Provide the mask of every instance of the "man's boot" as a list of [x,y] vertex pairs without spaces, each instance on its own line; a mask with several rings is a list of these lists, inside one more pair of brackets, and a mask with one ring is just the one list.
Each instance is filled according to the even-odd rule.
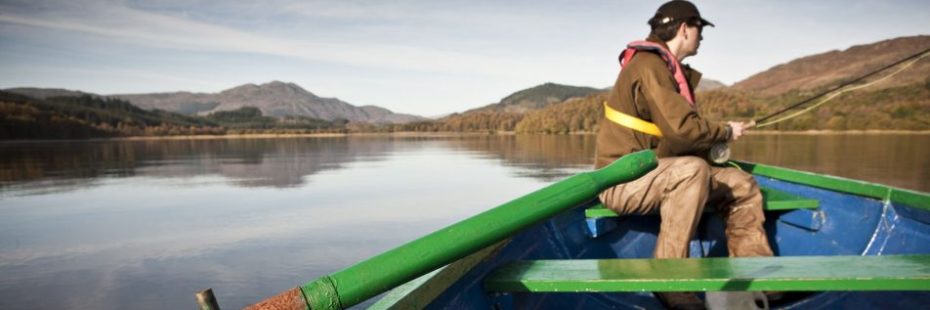
[[698,297],[697,293],[689,292],[665,292],[659,293],[655,293],[655,295],[662,304],[662,305],[668,309],[683,310],[699,310],[706,309],[704,302]]

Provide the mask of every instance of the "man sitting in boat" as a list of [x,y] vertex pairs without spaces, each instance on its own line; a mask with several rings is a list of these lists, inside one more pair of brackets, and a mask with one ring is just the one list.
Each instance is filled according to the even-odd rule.
[[[704,158],[713,145],[737,140],[748,125],[740,122],[711,122],[698,115],[693,90],[701,77],[700,73],[681,63],[685,58],[697,54],[704,26],[715,26],[703,18],[691,2],[675,0],[663,4],[648,22],[652,30],[647,40],[630,43],[620,56],[622,69],[605,104],[605,120],[601,125],[597,139],[596,168],[603,167],[624,155],[646,149],[654,149],[659,157],[659,167],[637,180],[607,189],[598,196],[605,206],[620,214],[660,214],[661,222],[654,254],[655,258],[687,258],[689,253],[689,243],[707,204],[719,207],[725,220],[728,251],[731,256],[740,257],[773,255],[763,227],[762,195],[757,184],[751,175],[734,167],[713,166]],[[695,294],[662,294],[663,299],[670,305],[701,304]]]

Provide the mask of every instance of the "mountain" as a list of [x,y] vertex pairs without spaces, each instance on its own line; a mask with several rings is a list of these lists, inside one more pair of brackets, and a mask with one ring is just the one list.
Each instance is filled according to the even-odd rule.
[[490,132],[503,131],[512,131],[527,113],[544,108],[550,105],[570,99],[603,92],[603,90],[587,87],[580,87],[548,83],[518,91],[503,98],[500,102],[469,110],[462,113],[454,113],[439,119],[433,125],[415,124],[409,127],[415,130],[442,131],[486,131]]
[[[159,110],[151,111],[144,110],[120,99],[95,96],[83,93],[77,96],[61,96],[60,89],[48,92],[30,91],[35,97],[0,90],[0,140],[33,139],[81,139],[103,137],[164,135],[223,134],[225,130],[212,121],[204,118],[188,116]],[[44,95],[44,99],[36,98]]]
[[293,83],[286,83],[278,81],[274,81],[260,85],[247,84],[228,89],[215,94],[182,92],[145,94],[123,94],[110,96],[126,100],[145,109],[160,109],[179,113],[204,115],[220,111],[231,111],[250,106],[258,108],[264,115],[273,117],[298,116],[307,117],[331,121],[341,119],[358,122],[381,123],[401,123],[425,119],[414,115],[394,113],[387,109],[375,106],[355,106],[335,98],[320,97]]
[[13,88],[2,90],[8,92],[18,94],[38,99],[45,99],[53,97],[77,97],[85,95],[95,95],[93,94],[77,91],[63,89],[47,88],[37,88],[24,87],[20,88]]
[[582,97],[571,98],[563,102],[550,105],[544,108],[532,111],[526,114],[524,118],[514,127],[514,131],[520,133],[533,133],[560,134],[576,132],[586,132],[591,133],[596,132],[598,125],[604,114],[603,102],[607,100],[608,92],[602,92]]
[[711,79],[706,78],[702,78],[695,90],[695,92],[699,92],[713,90],[728,86],[723,83],[719,81]]
[[[787,63],[778,65],[734,84],[731,89],[750,92],[765,96],[779,95],[791,91],[808,91],[837,85],[909,56],[930,48],[930,36],[923,35],[891,39],[869,44],[853,46],[845,50],[835,50],[796,59]],[[909,69],[872,88],[877,89],[904,86],[927,79],[930,71],[930,59],[924,58]]]
[[[716,120],[731,119],[758,119],[831,88],[930,48],[930,36],[923,35],[891,39],[799,58],[752,76],[731,86],[698,94],[699,107],[705,117]],[[870,86],[843,93],[813,110],[799,114],[776,124],[762,124],[763,129],[792,130],[930,130],[930,57],[924,57],[906,68],[902,64],[853,85],[859,86],[874,81],[882,81]],[[790,111],[799,112],[820,100]],[[768,120],[773,120],[792,114],[786,113]]]
[[521,114],[545,107],[551,104],[561,102],[574,97],[582,97],[604,91],[595,88],[564,85],[552,83],[546,83],[541,85],[518,91],[504,98],[499,102],[475,109],[470,110],[463,113],[464,114],[471,112],[489,110]]

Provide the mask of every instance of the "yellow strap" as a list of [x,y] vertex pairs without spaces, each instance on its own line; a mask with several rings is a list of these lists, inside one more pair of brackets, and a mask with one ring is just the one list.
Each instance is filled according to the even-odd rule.
[[609,120],[619,125],[647,134],[659,137],[663,136],[660,130],[654,123],[648,122],[636,117],[620,112],[609,107],[605,101],[604,103],[605,113],[605,117]]

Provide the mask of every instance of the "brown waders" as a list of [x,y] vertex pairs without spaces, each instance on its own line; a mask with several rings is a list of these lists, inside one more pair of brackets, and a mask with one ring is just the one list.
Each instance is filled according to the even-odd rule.
[[[706,205],[717,207],[725,220],[728,252],[731,257],[773,256],[763,225],[762,195],[757,184],[751,175],[734,167],[712,167],[703,159],[692,156],[676,157],[660,158],[657,168],[637,180],[610,188],[601,193],[599,197],[605,206],[621,215],[659,213],[661,220],[660,228],[654,252],[654,258],[687,258],[689,254],[689,243],[694,234]],[[676,308],[704,304],[692,293],[663,293],[657,295],[666,305]]]

